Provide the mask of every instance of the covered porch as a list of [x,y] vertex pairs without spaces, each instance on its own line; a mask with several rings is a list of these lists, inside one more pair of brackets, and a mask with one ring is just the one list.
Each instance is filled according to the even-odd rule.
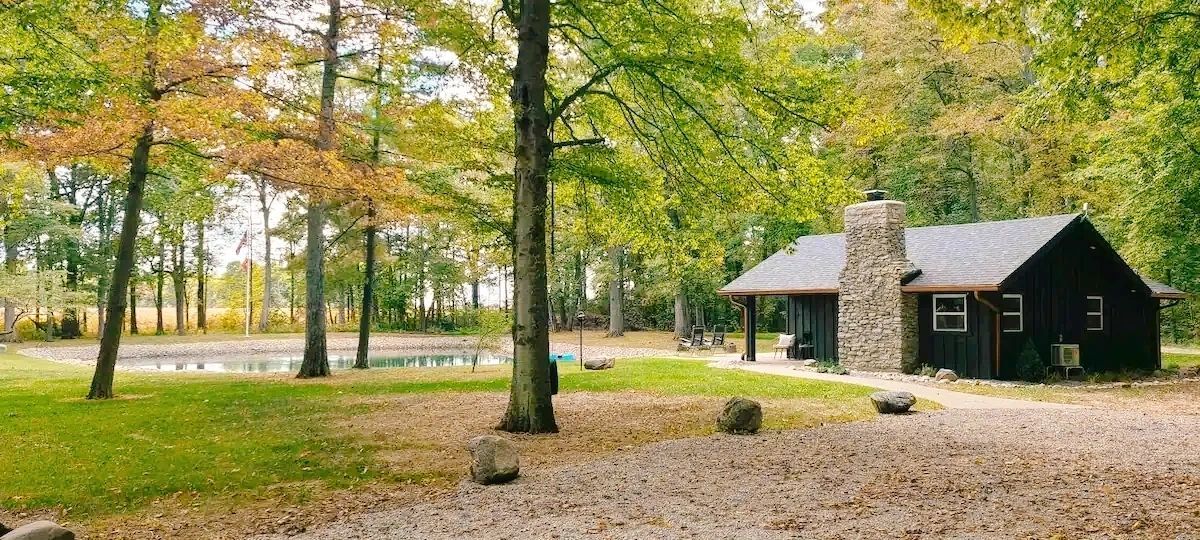
[[[837,362],[837,294],[828,292],[802,294],[774,293],[747,294],[725,293],[733,305],[741,311],[741,321],[744,332],[744,350],[743,359],[747,361],[757,361],[763,344],[757,341],[761,338],[771,339],[773,345],[779,334],[788,334],[796,337],[784,352],[787,359],[812,359]],[[780,332],[758,332],[760,312],[762,298],[783,298],[786,307],[785,328]],[[765,348],[764,357],[774,357],[775,348]]]

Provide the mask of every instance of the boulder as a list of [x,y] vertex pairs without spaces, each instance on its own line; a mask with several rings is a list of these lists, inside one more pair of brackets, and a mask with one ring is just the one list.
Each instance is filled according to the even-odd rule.
[[762,408],[758,402],[743,397],[733,397],[728,400],[716,420],[718,429],[723,432],[733,434],[754,434],[760,429],[762,422]]
[[806,367],[810,367],[818,365],[818,361],[814,359],[807,359],[802,361],[802,365]]
[[615,367],[615,358],[607,357],[597,357],[584,360],[584,368],[590,370],[601,370],[610,369]]
[[486,485],[504,483],[517,478],[519,474],[519,455],[516,445],[507,439],[494,435],[481,435],[469,440],[468,447],[471,454],[471,477],[475,482]]
[[75,540],[75,533],[54,523],[49,521],[37,521],[25,525],[3,535],[0,539],[5,540]]
[[907,412],[916,403],[916,398],[912,393],[900,391],[881,391],[870,394],[870,398],[875,409],[882,414],[901,414]]
[[934,376],[934,380],[940,381],[945,380],[951,382],[958,380],[957,374],[952,370],[943,368],[937,371]]

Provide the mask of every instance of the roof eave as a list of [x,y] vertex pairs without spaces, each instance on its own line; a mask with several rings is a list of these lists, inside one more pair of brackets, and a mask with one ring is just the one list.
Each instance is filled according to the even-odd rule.
[[938,292],[961,292],[968,291],[991,292],[1000,290],[1000,285],[996,284],[948,284],[944,285],[907,285],[901,287],[901,291],[907,293]]
[[837,288],[810,288],[808,289],[759,289],[737,290],[729,290],[723,289],[716,292],[720,296],[771,296],[792,295],[815,294],[838,294]]

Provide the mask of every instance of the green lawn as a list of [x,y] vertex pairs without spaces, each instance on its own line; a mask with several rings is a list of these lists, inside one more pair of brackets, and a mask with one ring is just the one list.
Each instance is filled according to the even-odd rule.
[[1200,354],[1164,353],[1163,352],[1162,357],[1163,368],[1174,369],[1189,367],[1200,366]]
[[[275,498],[295,503],[331,492],[381,484],[420,483],[433,477],[460,474],[458,469],[379,467],[379,456],[404,446],[390,437],[366,437],[338,427],[345,419],[387,407],[387,401],[415,395],[432,401],[448,394],[476,392],[495,400],[508,388],[509,372],[505,366],[489,366],[474,374],[463,368],[405,369],[340,372],[326,381],[299,381],[284,375],[133,374],[119,371],[115,386],[120,399],[101,402],[84,401],[91,369],[57,364],[13,354],[0,354],[0,462],[6,464],[0,478],[0,508],[15,511],[53,509],[81,521],[145,512],[163,499],[195,501],[218,506]],[[872,413],[865,397],[871,388],[708,368],[703,360],[645,359],[619,361],[617,370],[580,372],[574,365],[562,365],[562,392],[633,392],[673,398],[693,397],[706,407],[718,407],[723,397],[738,395],[778,400],[782,408],[770,409],[766,424],[776,429],[866,418]],[[682,436],[710,432],[711,413],[706,409],[680,419]],[[483,411],[488,426],[502,413],[499,407]],[[660,434],[644,434],[623,444],[647,442]],[[444,441],[444,452],[454,452],[460,441]],[[618,443],[625,434],[602,434]],[[550,440],[568,435],[560,434],[537,439]],[[429,415],[452,414],[430,409]]]

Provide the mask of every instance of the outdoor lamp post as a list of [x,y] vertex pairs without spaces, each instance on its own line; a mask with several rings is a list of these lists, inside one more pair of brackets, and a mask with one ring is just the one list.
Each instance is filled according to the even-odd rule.
[[580,309],[576,314],[577,325],[579,334],[579,364],[581,371],[584,369],[583,346],[583,322],[585,318],[584,310]]

